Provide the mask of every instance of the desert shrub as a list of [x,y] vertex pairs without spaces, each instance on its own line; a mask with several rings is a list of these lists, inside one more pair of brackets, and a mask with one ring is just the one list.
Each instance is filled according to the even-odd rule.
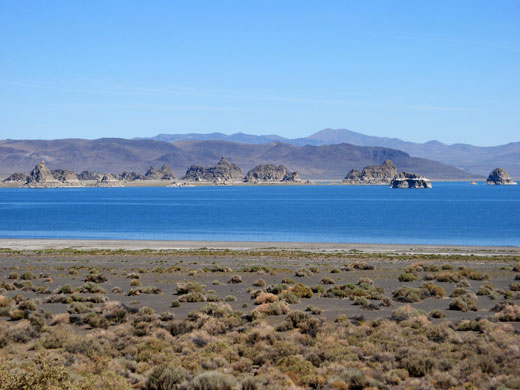
[[495,317],[500,321],[520,321],[520,306],[507,302],[503,302],[505,303],[500,303],[495,306],[490,310],[496,312]]
[[187,302],[191,303],[202,302],[206,302],[206,296],[200,292],[195,291],[187,294],[181,295],[178,300],[180,302]]
[[231,376],[218,371],[209,371],[198,375],[193,378],[191,385],[194,390],[234,390],[235,384],[235,379]]
[[112,293],[115,294],[123,294],[124,291],[120,288],[120,287],[116,286],[112,288]]
[[401,322],[407,320],[411,318],[427,314],[423,311],[418,309],[413,308],[411,305],[407,304],[408,305],[404,305],[397,308],[392,312],[391,317],[394,321]]
[[313,273],[319,273],[319,269],[315,266],[311,266],[307,268]]
[[509,284],[509,289],[512,291],[520,291],[520,282],[514,282]]
[[341,378],[343,379],[343,383],[345,383],[348,389],[357,389],[361,390],[370,387],[369,381],[366,375],[362,373],[359,369],[355,368],[348,368]]
[[142,285],[140,280],[136,279],[132,279],[130,283],[130,286],[133,287],[138,287]]
[[289,278],[283,278],[281,281],[282,284],[293,285],[296,283],[293,279]]
[[324,277],[319,281],[323,284],[330,285],[335,284],[335,282],[332,278],[328,277]]
[[0,296],[0,307],[7,307],[11,306],[12,302],[12,298],[7,296],[1,295]]
[[120,303],[116,302],[107,302],[103,312],[104,318],[112,324],[120,324],[125,322],[128,316],[128,312]]
[[259,280],[254,281],[252,285],[258,287],[262,287],[266,286],[266,284],[265,280],[261,279],[257,279]]
[[180,384],[185,381],[186,377],[186,372],[182,368],[162,365],[154,368],[150,373],[146,382],[145,390],[175,390],[179,389]]
[[352,266],[356,269],[359,270],[374,270],[375,268],[376,267],[372,264],[365,263],[363,262],[359,262],[361,263],[356,263]]
[[461,279],[456,285],[456,287],[463,288],[470,288],[471,286],[471,285],[467,279]]
[[231,268],[220,265],[214,265],[211,267],[207,267],[203,269],[205,272],[220,273],[228,273],[233,272]]
[[429,317],[436,319],[446,318],[446,314],[441,310],[434,310],[429,313]]
[[103,288],[96,283],[92,282],[87,282],[80,288],[80,292],[83,293],[105,294],[106,292]]
[[418,288],[408,287],[402,287],[392,292],[393,298],[399,301],[411,303],[412,302],[418,302],[422,300],[423,296],[423,290]]
[[77,302],[73,302],[68,306],[67,311],[70,314],[78,314],[87,313],[92,311],[92,305],[87,303]]
[[266,288],[267,293],[271,293],[277,295],[286,290],[289,289],[289,286],[285,284],[279,284],[275,285],[271,285]]
[[25,280],[29,280],[36,279],[36,276],[30,271],[25,271],[27,272],[23,272],[20,276],[20,279]]
[[206,297],[206,301],[209,302],[217,302],[221,299],[215,294],[209,293]]
[[186,294],[194,292],[203,293],[205,288],[205,286],[197,283],[195,282],[187,282],[185,283],[177,283],[177,288],[176,288],[178,296],[179,295]]
[[520,273],[518,273],[517,275],[516,273],[514,280],[520,280]]
[[180,303],[179,300],[174,300],[172,303],[172,307],[180,307]]
[[277,362],[278,369],[283,373],[289,376],[298,385],[308,388],[318,384],[318,374],[316,368],[312,365],[313,364],[302,357],[298,355],[292,355],[290,356],[284,357]]
[[411,282],[417,280],[417,276],[415,274],[411,273],[403,272],[405,273],[400,274],[398,278],[399,281],[402,282]]
[[413,356],[408,356],[400,361],[401,368],[406,369],[411,377],[423,377],[431,373],[435,367],[435,360],[431,357],[426,354],[417,354]]
[[14,272],[11,272],[8,277],[8,279],[14,280],[18,279],[18,273]]
[[140,275],[137,273],[128,273],[126,276],[127,278],[132,279],[140,279]]
[[233,284],[237,284],[242,283],[242,279],[240,275],[233,275],[229,281],[227,282]]
[[455,272],[449,271],[443,271],[433,274],[433,279],[437,280],[439,282],[443,282],[456,283],[460,281],[461,277],[457,274]]
[[330,271],[330,272],[334,274],[337,273],[341,273],[341,270],[339,268],[335,267]]
[[224,317],[232,313],[232,309],[231,309],[230,305],[226,304],[209,303],[205,305],[200,309],[200,312],[204,313],[213,317],[220,318]]
[[96,272],[92,272],[94,273],[90,273],[85,277],[84,282],[104,283],[105,282],[109,279],[104,275]]
[[290,304],[295,304],[299,303],[300,298],[295,294],[289,291],[285,291],[280,294],[279,293],[279,298],[284,301]]
[[[24,369],[11,369],[5,364],[0,365],[0,390],[20,390],[24,389],[39,390],[79,390],[79,387],[72,383],[69,374],[65,367],[58,365],[54,363],[50,364],[39,358],[35,365],[26,366]],[[130,389],[127,386],[124,390]]]
[[73,287],[71,285],[67,284],[60,287],[53,292],[56,294],[72,294],[74,291]]
[[275,302],[271,303],[268,303],[262,304],[256,307],[253,311],[256,312],[267,315],[282,315],[287,314],[290,310],[288,305],[284,302]]
[[219,280],[213,280],[212,283],[212,285],[217,286],[219,285],[223,285],[224,283]]
[[458,310],[463,312],[467,312],[469,310],[473,311],[477,311],[478,309],[476,296],[472,293],[466,293],[468,294],[461,295],[452,300],[449,305],[449,310]]
[[451,264],[443,264],[441,268],[443,269],[441,270],[446,270],[451,271],[455,269],[455,267]]
[[227,295],[224,299],[224,301],[229,302],[236,302],[237,300],[237,298],[235,296],[231,295]]
[[468,269],[464,269],[458,272],[461,276],[470,280],[476,280],[478,281],[490,279],[488,274],[479,272],[475,270]]
[[294,294],[300,298],[305,298],[309,299],[313,297],[313,294],[312,289],[300,283],[293,285],[289,290],[290,292]]
[[91,312],[84,316],[83,321],[86,324],[95,329],[97,328],[101,328],[106,329],[109,327],[109,322],[104,318],[97,313],[95,313]]
[[262,292],[256,297],[255,302],[255,304],[259,305],[262,304],[276,302],[280,299],[279,298],[277,295],[270,293],[266,293]]
[[35,293],[40,294],[49,294],[51,293],[50,289],[46,286],[38,286],[34,291]]
[[304,310],[311,313],[315,315],[321,315],[323,311],[322,309],[318,307],[313,305],[310,305]]
[[9,313],[10,320],[14,321],[18,321],[23,319],[25,318],[25,314],[23,310],[17,309],[13,309],[15,310],[11,310]]
[[458,287],[454,289],[450,295],[451,298],[455,298],[466,294],[471,293],[471,291],[461,288],[458,288]]
[[300,268],[295,272],[295,276],[300,277],[308,277],[312,275],[313,273],[312,271],[306,268]]
[[444,297],[445,293],[445,290],[440,286],[430,282],[426,282],[421,285],[421,289],[428,292],[429,295],[439,299]]
[[315,294],[322,294],[326,291],[324,287],[319,285],[315,285],[310,287],[312,292]]

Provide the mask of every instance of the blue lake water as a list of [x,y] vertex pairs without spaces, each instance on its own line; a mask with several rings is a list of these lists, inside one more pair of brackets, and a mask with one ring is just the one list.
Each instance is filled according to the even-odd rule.
[[255,186],[233,187],[147,188],[15,189],[0,189],[0,238],[61,238],[106,239],[273,241],[296,241],[360,243],[388,243],[520,246],[520,186],[488,186],[481,183],[476,186],[458,183],[434,183],[432,190],[408,190],[390,189],[385,186]]

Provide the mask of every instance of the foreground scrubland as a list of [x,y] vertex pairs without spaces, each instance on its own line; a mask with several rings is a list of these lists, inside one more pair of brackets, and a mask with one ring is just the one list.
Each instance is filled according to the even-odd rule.
[[3,251],[0,255],[0,389],[191,389],[195,390],[260,389],[520,389],[520,259],[512,256],[491,257],[424,255],[395,255],[348,253],[323,254],[292,251],[199,251],[141,252],[107,251],[78,252],[66,251],[22,252]]

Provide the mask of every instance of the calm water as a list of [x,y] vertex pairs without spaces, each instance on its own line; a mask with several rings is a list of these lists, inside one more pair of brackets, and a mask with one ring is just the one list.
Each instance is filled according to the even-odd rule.
[[509,245],[520,246],[520,186],[472,186],[467,183],[435,183],[432,190],[392,190],[383,186],[296,186],[240,187],[144,188],[92,188],[70,189],[0,189],[0,238],[69,238],[106,239],[198,240],[279,241],[450,244],[475,245]]

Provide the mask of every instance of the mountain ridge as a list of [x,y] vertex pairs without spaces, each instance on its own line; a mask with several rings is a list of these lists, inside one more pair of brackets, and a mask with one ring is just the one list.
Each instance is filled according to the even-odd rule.
[[[413,156],[424,158],[455,166],[463,170],[484,176],[497,167],[506,168],[514,177],[520,177],[520,142],[511,142],[506,144],[493,146],[476,146],[464,143],[446,144],[436,140],[432,140],[422,143],[406,141],[396,138],[372,136],[346,129],[332,129],[328,128],[319,131],[307,137],[290,139],[273,135],[252,135],[241,133],[236,133],[228,135],[223,133],[212,133],[208,134],[194,133],[189,134],[191,139],[204,140],[213,139],[214,135],[218,134],[219,139],[234,142],[242,142],[241,140],[247,139],[249,143],[266,143],[273,142],[273,137],[283,138],[280,142],[298,146],[311,145],[318,146],[332,144],[347,143],[360,146],[377,146],[401,150]],[[172,134],[167,137],[163,134],[163,139],[171,139],[175,142],[186,140],[185,135],[181,134]],[[159,136],[147,138],[154,139]]]
[[95,140],[73,139],[49,140],[10,140],[0,141],[0,173],[28,172],[38,162],[45,160],[51,169],[69,169],[78,172],[85,170],[103,172],[119,173],[125,170],[129,171],[144,172],[151,165],[168,164],[177,176],[182,176],[191,165],[212,166],[223,156],[239,166],[244,172],[262,163],[283,164],[293,171],[298,171],[303,179],[341,179],[352,169],[361,169],[366,166],[380,164],[387,159],[391,159],[400,170],[410,170],[435,179],[455,179],[468,180],[477,177],[457,168],[422,158],[412,157],[403,151],[381,147],[364,147],[344,143],[333,145],[311,145],[299,146],[276,142],[260,144],[251,144],[214,140],[197,141],[189,140],[172,143],[152,140],[134,140],[115,138],[104,138]]

